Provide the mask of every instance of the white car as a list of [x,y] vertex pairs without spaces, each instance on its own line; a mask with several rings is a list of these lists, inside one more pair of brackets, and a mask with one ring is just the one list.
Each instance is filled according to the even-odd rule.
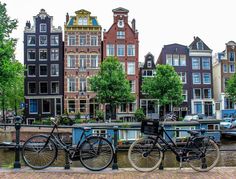
[[224,118],[223,120],[225,121],[220,122],[220,128],[225,129],[229,129],[235,127],[236,127],[236,123],[235,119],[231,118]]
[[186,115],[183,120],[184,121],[190,121],[199,120],[199,117],[196,113],[195,115]]

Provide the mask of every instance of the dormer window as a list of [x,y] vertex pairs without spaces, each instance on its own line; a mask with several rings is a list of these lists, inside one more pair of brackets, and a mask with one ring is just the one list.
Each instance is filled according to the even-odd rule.
[[201,42],[197,42],[197,49],[200,50],[204,50],[203,47],[203,43]]
[[147,61],[147,67],[150,68],[152,67],[152,63],[149,59],[149,61]]
[[45,23],[41,23],[40,26],[40,32],[46,32],[47,30],[47,25]]
[[85,18],[79,18],[78,23],[78,25],[88,25],[88,22],[87,17],[83,17]]

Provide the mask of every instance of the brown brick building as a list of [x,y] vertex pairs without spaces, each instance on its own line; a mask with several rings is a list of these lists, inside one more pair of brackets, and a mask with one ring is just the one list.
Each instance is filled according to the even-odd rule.
[[97,17],[93,16],[92,17],[90,12],[83,9],[75,12],[75,16],[66,15],[64,46],[64,109],[71,115],[78,114],[76,113],[80,112],[82,118],[94,118],[95,112],[99,105],[96,103],[95,96],[96,94],[89,89],[88,78],[92,76],[98,72],[101,61],[101,26],[98,24]]
[[[112,118],[123,119],[129,121],[133,119],[133,114],[139,105],[139,71],[138,64],[139,46],[138,33],[135,27],[135,19],[132,20],[132,25],[130,26],[128,22],[128,15],[129,11],[126,9],[120,7],[120,8],[113,9],[113,17],[114,17],[112,26],[110,27],[108,31],[104,31],[103,36],[104,37],[103,44],[103,56],[104,60],[107,56],[116,56],[122,64],[125,71],[127,75],[127,78],[130,82],[131,88],[131,92],[135,94],[136,98],[135,103],[126,104],[122,104],[115,109],[113,109],[114,115]],[[106,106],[106,114],[109,110],[109,106]],[[107,119],[109,117],[106,115]]]

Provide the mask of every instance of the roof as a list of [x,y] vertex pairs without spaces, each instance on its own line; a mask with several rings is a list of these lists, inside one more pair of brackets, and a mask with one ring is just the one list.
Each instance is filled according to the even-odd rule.
[[201,50],[199,49],[198,48],[197,43],[200,42],[202,42],[203,46],[203,50],[212,50],[198,37],[194,37],[194,38],[193,42],[189,45],[190,50]]
[[112,12],[113,12],[120,13],[118,12],[124,13],[128,13],[130,11],[126,9],[121,7],[119,7],[117,8],[112,10]]

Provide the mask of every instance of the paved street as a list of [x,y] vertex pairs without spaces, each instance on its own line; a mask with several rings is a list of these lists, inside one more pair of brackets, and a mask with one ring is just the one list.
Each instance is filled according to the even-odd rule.
[[178,168],[174,169],[166,169],[162,171],[157,170],[153,172],[148,173],[144,173],[138,172],[133,169],[120,169],[116,171],[109,169],[99,172],[91,172],[87,170],[80,168],[73,168],[69,170],[65,170],[62,168],[51,168],[40,171],[35,171],[28,168],[24,168],[19,170],[9,169],[0,169],[0,179],[11,179],[68,179],[66,178],[75,179],[155,179],[159,178],[168,179],[185,179],[189,178],[194,179],[236,179],[236,167],[219,168],[215,168],[209,172],[202,173],[196,172],[189,168],[179,169]]

